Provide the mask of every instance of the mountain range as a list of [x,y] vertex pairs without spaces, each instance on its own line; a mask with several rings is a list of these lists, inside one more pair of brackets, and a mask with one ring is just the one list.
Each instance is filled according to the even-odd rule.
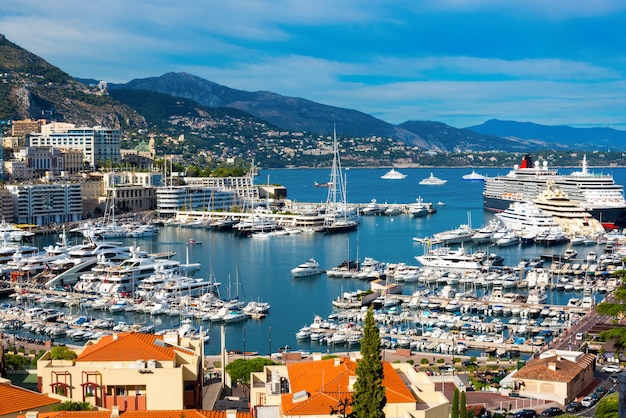
[[[12,43],[0,34],[0,119],[38,118],[42,115],[79,124],[90,124],[133,129],[148,126],[147,115],[132,105],[136,101],[129,92],[148,91],[185,99],[198,104],[197,110],[201,115],[219,108],[221,113],[228,113],[228,109],[234,109],[239,117],[242,111],[280,130],[318,134],[331,134],[335,125],[338,134],[359,138],[373,137],[390,138],[420,149],[447,152],[515,151],[527,152],[545,149],[563,150],[626,149],[626,132],[607,128],[575,128],[567,126],[546,126],[525,122],[490,120],[480,125],[459,129],[440,122],[414,120],[394,125],[357,110],[329,106],[302,98],[288,97],[266,91],[250,92],[233,89],[187,73],[167,73],[160,76],[133,80],[123,84],[106,84],[110,95],[93,93],[97,80],[75,79],[39,57]],[[147,107],[144,100],[142,109],[159,107],[160,95],[154,95],[155,104]],[[167,119],[177,115],[175,107],[167,106],[173,114],[160,114]],[[123,90],[126,94],[115,94]]]

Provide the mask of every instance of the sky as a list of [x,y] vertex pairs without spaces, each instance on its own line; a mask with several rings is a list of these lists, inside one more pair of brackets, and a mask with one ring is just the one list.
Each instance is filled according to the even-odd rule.
[[36,54],[75,77],[122,83],[138,78],[155,77],[170,72],[186,72],[234,89],[249,91],[269,91],[337,107],[355,109],[396,125],[409,120],[442,122],[461,129],[493,119],[525,121],[547,125],[594,126],[626,130],[626,6],[625,0],[216,0],[53,0],[46,2],[27,0],[0,2],[0,31],[7,39]]

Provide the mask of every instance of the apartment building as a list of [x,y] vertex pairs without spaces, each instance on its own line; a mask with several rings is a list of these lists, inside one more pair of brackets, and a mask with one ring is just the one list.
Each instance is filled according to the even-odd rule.
[[65,182],[59,183],[10,184],[4,187],[12,196],[14,203],[14,215],[12,222],[23,224],[48,225],[55,223],[75,222],[83,219],[83,212],[81,184],[77,182]]
[[121,158],[120,143],[120,131],[101,127],[77,127],[73,124],[67,123],[52,122],[41,127],[41,132],[31,134],[29,140],[29,145],[35,147],[46,147],[79,149],[83,151],[84,160],[92,167],[101,167],[105,166],[107,162],[119,162]]

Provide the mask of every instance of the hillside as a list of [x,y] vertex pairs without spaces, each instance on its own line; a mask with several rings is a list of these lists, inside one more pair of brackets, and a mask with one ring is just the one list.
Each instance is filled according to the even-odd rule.
[[28,118],[35,119],[43,117],[54,120],[71,122],[80,125],[99,125],[116,128],[135,127],[145,126],[145,122],[142,116],[107,96],[76,81],[66,73],[37,56],[16,45],[0,34],[0,72],[1,76],[0,91],[0,120],[24,119]]
[[543,149],[583,149],[626,150],[626,132],[610,128],[575,128],[568,126],[549,126],[526,122],[507,121],[492,119],[480,125],[470,127],[466,129],[481,133],[510,138],[516,138],[526,140],[541,141]]

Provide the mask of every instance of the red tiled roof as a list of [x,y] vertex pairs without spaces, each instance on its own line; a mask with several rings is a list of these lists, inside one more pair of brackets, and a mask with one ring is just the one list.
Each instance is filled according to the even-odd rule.
[[[356,375],[356,363],[347,358],[343,358],[337,366],[336,359],[331,359],[318,361],[293,363],[288,365],[290,393],[281,395],[282,408],[285,415],[314,415],[318,414],[329,415],[331,407],[336,408],[340,399],[352,399],[352,393],[348,390],[350,378]],[[383,362],[383,384],[386,389],[387,403],[413,403],[417,401],[389,362]],[[293,394],[304,391],[309,395],[305,400],[293,402]]]
[[[226,411],[198,410],[159,410],[157,411],[129,411],[121,413],[122,418],[226,418]],[[108,411],[58,411],[60,412],[39,413],[37,418],[110,418],[112,412]],[[252,418],[252,413],[248,412],[237,412],[236,418]],[[25,418],[25,414],[17,417],[20,418]]]
[[129,332],[105,336],[101,338],[95,343],[86,347],[81,354],[77,357],[76,362],[89,361],[134,361],[138,359],[149,360],[158,360],[165,361],[175,359],[174,348],[166,344],[155,343],[156,340],[163,341],[163,337],[151,334]]
[[41,394],[18,387],[7,384],[0,384],[0,416],[38,408],[45,406],[61,403],[60,401]]
[[[595,357],[593,354],[586,354],[581,356],[578,362],[571,361],[557,355],[543,358],[533,359],[519,370],[514,377],[516,379],[527,379],[548,381],[569,382],[590,364]],[[552,370],[549,363],[554,363],[556,370]]]

